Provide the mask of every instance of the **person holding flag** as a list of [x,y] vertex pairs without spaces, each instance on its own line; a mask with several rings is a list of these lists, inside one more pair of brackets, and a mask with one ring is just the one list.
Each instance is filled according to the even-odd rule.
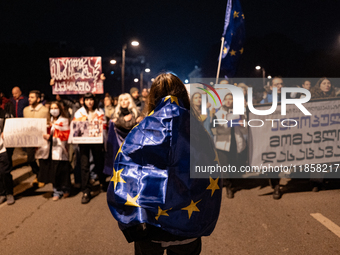
[[65,198],[70,195],[71,187],[71,183],[70,176],[71,166],[68,160],[68,149],[69,147],[67,142],[70,134],[70,126],[68,117],[66,112],[59,102],[55,101],[52,102],[50,107],[51,121],[51,125],[50,134],[43,134],[44,139],[48,141],[48,145],[45,147],[40,147],[36,153],[37,155],[41,154],[45,154],[45,159],[40,159],[40,169],[38,179],[40,182],[47,183],[53,183],[53,196],[52,201],[58,201],[61,197]]
[[[112,176],[107,193],[108,206],[128,242],[135,242],[135,254],[163,254],[165,249],[170,254],[201,254],[201,237],[210,235],[214,229],[218,218],[220,208],[222,183],[220,178],[202,178],[196,179],[190,178],[190,172],[193,167],[193,162],[198,164],[215,165],[218,161],[212,140],[195,114],[194,110],[190,110],[190,103],[188,94],[184,85],[178,77],[170,73],[163,73],[158,76],[152,84],[146,107],[148,114],[140,123],[131,130],[117,153]],[[199,146],[203,140],[206,146]]]

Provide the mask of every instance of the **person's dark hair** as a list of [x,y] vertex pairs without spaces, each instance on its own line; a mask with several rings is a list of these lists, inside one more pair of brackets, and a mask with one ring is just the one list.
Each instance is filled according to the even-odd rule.
[[41,96],[41,92],[38,90],[33,90],[28,93],[30,94],[35,94],[38,100],[39,99],[40,101]]
[[[336,96],[334,87],[332,81],[330,79],[326,77],[323,77],[319,79],[314,87],[312,87],[310,91],[311,91],[311,97],[312,99],[319,98],[323,98],[334,97]],[[329,80],[331,84],[331,90],[326,93],[325,93],[321,90],[320,85],[324,80]]]
[[154,110],[157,105],[161,99],[169,95],[175,96],[182,101],[183,105],[186,109],[190,110],[190,102],[189,98],[188,93],[182,81],[176,76],[170,73],[162,73],[156,77],[154,81],[151,86],[150,92],[148,96],[147,104],[145,108],[145,113],[147,114]]
[[85,103],[85,100],[91,98],[94,100],[93,110],[97,109],[98,107],[98,103],[96,99],[94,94],[90,93],[86,93],[84,96],[84,106],[88,114],[88,110],[89,110]]
[[58,107],[60,112],[60,116],[64,117],[65,118],[69,118],[69,117],[66,111],[65,110],[65,109],[59,101],[53,101],[49,103],[51,104],[49,105],[56,104]]

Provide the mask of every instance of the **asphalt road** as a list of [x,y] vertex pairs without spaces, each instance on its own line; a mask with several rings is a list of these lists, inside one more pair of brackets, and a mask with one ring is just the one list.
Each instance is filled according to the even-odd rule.
[[[267,184],[267,180],[244,180],[237,183],[238,190],[235,194],[235,199],[227,199],[224,189],[220,216],[215,230],[210,237],[203,237],[203,243],[202,254],[328,254],[340,254],[340,180],[332,181],[326,185],[327,190],[323,190],[317,193],[311,192],[308,182],[303,180],[296,180],[283,183],[284,196],[279,200],[273,200],[271,194],[272,190]],[[31,179],[16,187],[16,203],[10,207],[5,203],[0,206],[0,255],[54,254],[111,254],[116,255],[133,254],[133,244],[128,244],[119,229],[106,204],[106,193],[99,193],[86,205],[81,204],[81,193],[75,194],[71,197],[57,201],[52,201],[51,197],[52,185],[47,185],[43,188],[35,190],[29,187]]]

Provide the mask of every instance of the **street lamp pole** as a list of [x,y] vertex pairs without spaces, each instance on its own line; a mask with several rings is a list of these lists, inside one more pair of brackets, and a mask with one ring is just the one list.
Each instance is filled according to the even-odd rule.
[[263,82],[263,86],[265,86],[265,70],[266,69],[262,68]]
[[143,74],[144,70],[143,69],[140,73],[140,94],[142,92],[143,88]]
[[264,87],[265,85],[265,69],[264,68],[260,66],[256,66],[255,69],[258,70],[262,69],[263,84]]
[[122,89],[122,93],[124,93],[125,81],[125,52],[127,48],[127,44],[124,44],[122,48],[122,59],[121,74]]

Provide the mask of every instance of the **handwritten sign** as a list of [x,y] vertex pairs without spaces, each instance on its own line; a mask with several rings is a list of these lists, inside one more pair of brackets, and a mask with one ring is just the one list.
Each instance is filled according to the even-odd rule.
[[101,61],[101,57],[87,57],[77,58],[74,57],[70,58],[49,58],[51,78],[56,81],[52,87],[52,94],[83,94],[88,93],[99,94],[103,94],[103,82],[100,78],[102,71]]
[[94,120],[92,121],[72,121],[71,124],[71,132],[69,138],[69,143],[78,144],[98,144],[103,143],[103,124],[102,120]]
[[38,147],[45,146],[48,142],[43,138],[43,134],[47,134],[47,123],[46,118],[10,118],[6,120],[4,130],[4,141],[5,147]]

